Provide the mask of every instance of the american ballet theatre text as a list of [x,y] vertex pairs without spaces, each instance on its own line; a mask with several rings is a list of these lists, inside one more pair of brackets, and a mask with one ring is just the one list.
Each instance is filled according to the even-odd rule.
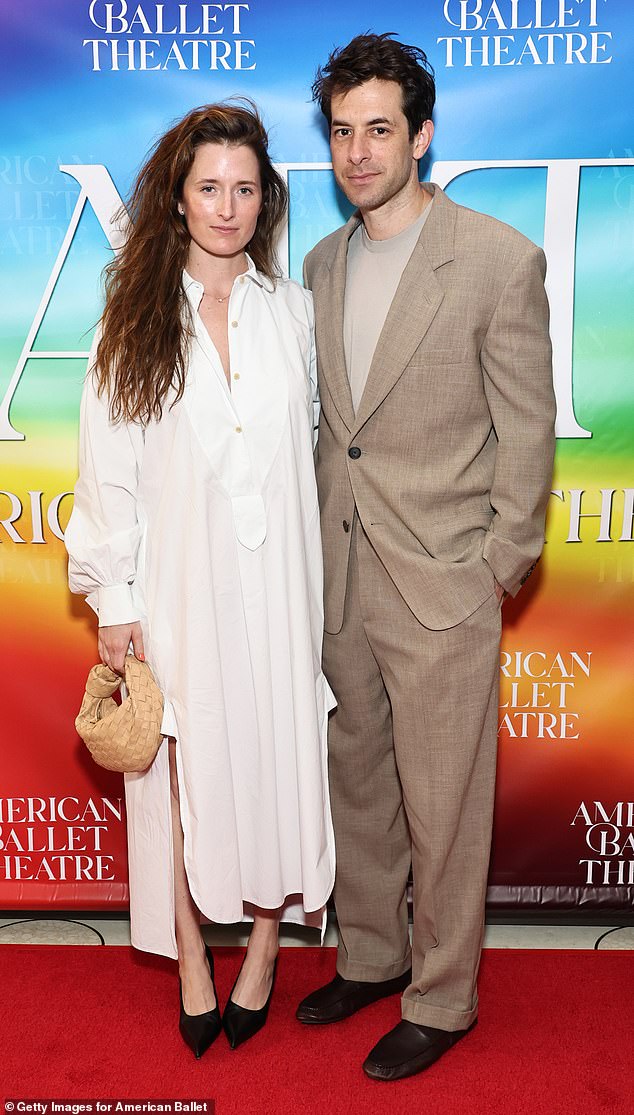
[[442,10],[449,33],[436,39],[443,51],[446,68],[463,67],[505,67],[610,64],[613,59],[613,33],[602,24],[609,15],[608,0],[444,0]]
[[634,802],[619,801],[607,804],[601,801],[587,802],[582,801],[570,823],[572,827],[581,826],[585,827],[584,841],[590,857],[579,860],[579,864],[584,870],[586,885],[610,886],[634,886]]
[[123,803],[121,799],[93,798],[82,800],[76,797],[58,797],[0,798],[0,880],[15,881],[72,882],[95,881],[114,881],[114,856],[107,852],[112,828],[123,824]]
[[98,36],[82,40],[92,71],[147,71],[166,70],[177,71],[252,70],[256,68],[255,41],[244,37],[243,23],[247,20],[250,5],[246,3],[232,3],[128,4],[125,0],[109,3],[102,0],[91,0],[88,9],[88,17],[93,30],[97,28]]

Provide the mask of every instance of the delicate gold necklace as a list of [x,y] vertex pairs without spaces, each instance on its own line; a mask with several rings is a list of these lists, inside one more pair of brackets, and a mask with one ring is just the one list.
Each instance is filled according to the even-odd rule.
[[218,297],[206,291],[203,291],[203,296],[206,297],[211,298],[218,303],[222,304],[227,301],[230,296],[231,291],[229,291],[227,295],[223,297]]

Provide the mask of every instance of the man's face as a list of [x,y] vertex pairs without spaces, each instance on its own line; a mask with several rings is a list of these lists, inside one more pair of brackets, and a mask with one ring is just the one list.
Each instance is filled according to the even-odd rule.
[[331,121],[330,143],[334,174],[338,184],[349,200],[363,212],[376,210],[399,195],[418,179],[418,161],[430,144],[433,133],[432,121],[426,121],[414,139],[409,138],[408,123],[403,111],[401,87],[395,82],[373,78],[345,93],[333,94],[331,102]]

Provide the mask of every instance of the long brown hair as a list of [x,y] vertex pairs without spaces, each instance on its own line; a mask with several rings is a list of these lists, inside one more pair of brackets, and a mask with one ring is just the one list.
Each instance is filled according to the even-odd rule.
[[274,248],[276,231],[287,210],[287,187],[272,165],[268,153],[268,137],[255,105],[246,101],[247,107],[230,103],[214,104],[195,109],[158,140],[140,171],[126,207],[131,222],[124,246],[105,270],[106,301],[102,321],[102,335],[97,349],[96,368],[99,393],[108,395],[112,420],[147,422],[160,419],[168,391],[175,389],[174,403],[183,395],[192,324],[182,284],[182,272],[187,260],[191,237],[177,209],[184,183],[199,146],[210,143],[251,147],[259,162],[262,192],[262,208],[248,250],[257,269],[273,281],[280,275]]

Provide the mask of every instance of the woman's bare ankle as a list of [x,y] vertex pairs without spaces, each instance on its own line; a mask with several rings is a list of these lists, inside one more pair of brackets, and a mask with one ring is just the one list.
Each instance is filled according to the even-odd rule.
[[191,965],[197,965],[206,960],[205,949],[205,943],[201,934],[184,937],[177,937],[177,950],[179,967]]

